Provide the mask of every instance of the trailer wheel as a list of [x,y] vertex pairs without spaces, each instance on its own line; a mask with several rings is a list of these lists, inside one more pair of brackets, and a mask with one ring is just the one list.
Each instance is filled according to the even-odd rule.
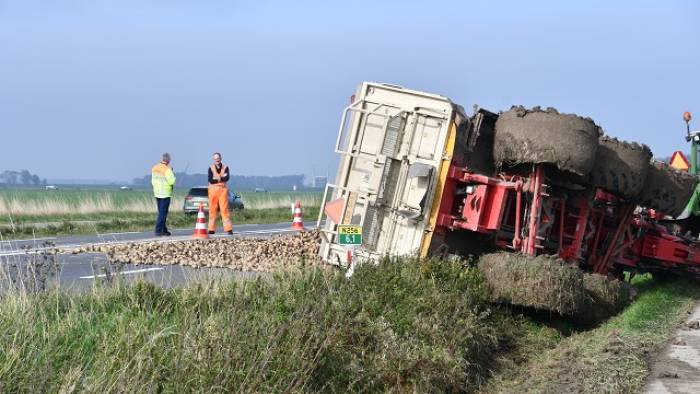
[[622,197],[632,198],[637,196],[641,191],[647,176],[650,161],[652,157],[652,151],[646,146],[619,140],[606,136],[600,136],[594,168],[591,172],[591,184],[604,189],[609,192]]
[[662,162],[649,163],[647,177],[638,199],[639,205],[656,210],[668,215],[675,217],[682,213],[690,199],[695,189],[697,182],[697,178],[687,173],[679,171]]
[[552,164],[560,170],[585,179],[592,170],[597,151],[600,128],[589,118],[584,118],[570,114],[559,114],[553,107],[543,111],[538,107],[528,110],[521,106],[515,106],[501,114],[496,122],[494,146],[494,158],[498,166],[515,165],[525,163],[547,163]]

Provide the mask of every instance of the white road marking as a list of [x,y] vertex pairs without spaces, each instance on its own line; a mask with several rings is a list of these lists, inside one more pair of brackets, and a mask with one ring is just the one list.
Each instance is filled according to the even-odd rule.
[[135,234],[144,233],[141,231],[132,231],[130,232],[117,232],[100,234],[100,236],[121,235],[122,234]]
[[43,238],[22,239],[20,240],[0,240],[0,243],[31,243],[36,241],[40,241],[55,240],[58,238],[54,237],[45,237]]
[[[117,272],[110,275],[124,275],[140,273],[156,271],[163,270],[163,268],[157,267],[150,267],[152,268],[147,268],[127,271]],[[102,278],[107,277],[107,274],[101,274],[97,275],[85,276],[80,277],[80,279],[91,279]]]

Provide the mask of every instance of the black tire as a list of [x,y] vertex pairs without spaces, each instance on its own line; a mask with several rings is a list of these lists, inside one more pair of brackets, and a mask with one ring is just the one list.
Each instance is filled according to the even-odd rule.
[[621,197],[633,198],[639,195],[645,183],[652,154],[651,150],[645,145],[641,145],[618,140],[607,136],[600,136],[594,168],[591,172],[591,184]]
[[659,211],[667,215],[676,217],[682,213],[690,199],[695,189],[697,182],[697,178],[687,173],[679,171],[662,162],[653,162],[648,165],[648,172],[645,184],[638,198],[639,205]]
[[554,108],[548,108],[545,112],[538,107],[528,110],[520,106],[516,106],[501,114],[496,123],[494,145],[494,158],[498,166],[515,165],[525,163],[548,163],[556,166],[559,170],[584,178],[588,176],[593,167],[598,145],[599,127],[590,119],[568,114],[559,114]]

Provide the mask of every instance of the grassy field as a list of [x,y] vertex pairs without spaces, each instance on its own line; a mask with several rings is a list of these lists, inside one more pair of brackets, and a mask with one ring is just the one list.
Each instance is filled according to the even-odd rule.
[[[125,191],[94,188],[85,190],[73,189],[50,191],[38,189],[0,189],[0,218],[6,222],[11,217],[23,219],[42,218],[49,217],[72,218],[97,217],[98,214],[111,213],[152,213],[156,211],[155,203],[150,190],[144,189]],[[319,192],[266,192],[262,193],[248,192],[241,192],[246,208],[253,209],[261,209],[284,208],[288,207],[297,200],[301,200],[302,206],[319,206],[323,194]],[[175,193],[172,203],[172,209],[182,209],[186,189]]]
[[581,327],[556,317],[488,303],[488,289],[479,271],[460,262],[396,260],[358,267],[351,281],[344,278],[341,271],[330,268],[288,272],[244,282],[208,282],[181,289],[165,289],[144,282],[131,286],[113,282],[99,285],[85,295],[50,290],[36,291],[15,290],[0,296],[0,380],[6,392],[478,392],[482,393],[637,392],[646,378],[648,356],[662,345],[700,297],[699,285],[680,280],[657,283],[647,276],[636,281],[639,297],[621,314],[596,327]]
[[[106,232],[146,230],[153,226],[156,209],[155,203],[150,190],[144,189],[125,191],[95,188],[86,190],[72,189],[49,191],[38,189],[0,189],[0,237],[13,238]],[[234,223],[268,223],[292,220],[289,207],[296,200],[301,201],[306,220],[315,219],[321,202],[322,192],[267,192],[263,193],[241,192],[246,208],[241,212],[233,212]],[[194,219],[181,213],[185,190],[175,194],[171,204],[171,213],[169,217],[169,226],[173,228],[187,228],[193,226]]]

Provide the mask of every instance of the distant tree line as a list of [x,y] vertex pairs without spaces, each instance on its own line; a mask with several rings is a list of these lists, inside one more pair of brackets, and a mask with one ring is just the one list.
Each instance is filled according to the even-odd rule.
[[[304,175],[268,176],[250,176],[232,175],[229,184],[234,190],[253,190],[257,188],[268,190],[291,190],[295,185],[298,189],[303,187]],[[182,172],[175,173],[177,179],[176,186],[181,187],[203,186],[208,184],[207,174],[190,174]],[[137,186],[147,186],[151,184],[151,174],[138,178],[134,178],[132,182]]]
[[47,182],[45,178],[41,179],[38,175],[30,173],[27,169],[19,171],[6,170],[0,173],[0,184],[8,186],[16,186],[20,185],[27,186],[33,186],[46,185]]

